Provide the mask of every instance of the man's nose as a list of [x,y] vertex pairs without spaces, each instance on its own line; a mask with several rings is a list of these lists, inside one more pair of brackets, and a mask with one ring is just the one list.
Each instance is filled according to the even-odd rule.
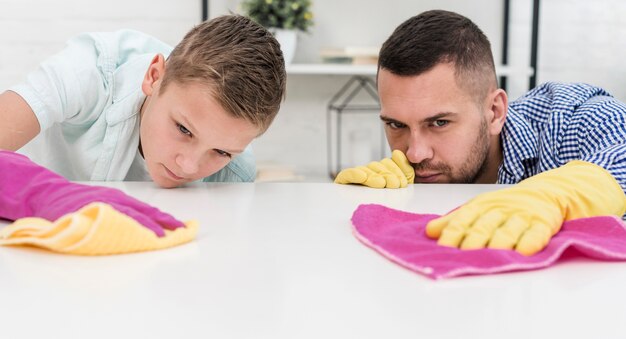
[[410,139],[408,148],[406,154],[407,158],[411,163],[418,164],[424,161],[432,158],[434,154],[430,141],[423,137],[419,138],[415,135],[412,135]]

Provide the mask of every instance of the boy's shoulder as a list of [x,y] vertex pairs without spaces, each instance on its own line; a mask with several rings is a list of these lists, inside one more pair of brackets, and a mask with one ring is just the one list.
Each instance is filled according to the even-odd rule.
[[123,64],[137,55],[161,53],[167,56],[171,52],[172,47],[153,36],[136,30],[128,29],[122,29],[117,31],[105,32],[89,32],[78,35],[69,41],[68,44],[92,44],[97,53],[102,57],[114,59],[116,64]]
[[253,182],[256,177],[256,168],[254,155],[251,146],[248,146],[245,151],[230,162],[226,166],[216,173],[203,179],[204,182]]

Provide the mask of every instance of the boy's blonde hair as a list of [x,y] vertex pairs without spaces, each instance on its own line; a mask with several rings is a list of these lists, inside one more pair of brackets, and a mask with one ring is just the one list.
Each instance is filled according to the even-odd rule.
[[183,84],[195,82],[205,85],[224,109],[235,117],[245,119],[259,128],[261,134],[266,131],[276,115],[285,94],[286,80],[285,64],[279,44],[271,33],[247,17],[236,15],[225,15],[202,23],[193,28],[174,49],[167,59],[165,73],[161,86],[161,92],[165,91],[168,85],[173,82]]

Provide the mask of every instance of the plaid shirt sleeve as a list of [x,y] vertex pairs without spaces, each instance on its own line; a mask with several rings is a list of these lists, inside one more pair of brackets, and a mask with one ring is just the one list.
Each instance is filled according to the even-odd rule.
[[563,165],[572,160],[583,160],[597,164],[608,170],[626,192],[626,105],[614,98],[603,89],[585,84],[570,84],[546,83],[532,90],[522,97],[510,104],[506,122],[501,136],[503,149],[503,163],[499,170],[498,183],[514,184],[528,177]]

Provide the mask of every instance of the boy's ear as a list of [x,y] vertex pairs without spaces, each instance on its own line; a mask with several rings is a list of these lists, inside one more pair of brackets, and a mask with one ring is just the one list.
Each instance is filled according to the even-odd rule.
[[152,60],[142,82],[142,90],[144,94],[148,96],[153,95],[160,85],[163,77],[165,73],[165,57],[161,54],[157,54]]

